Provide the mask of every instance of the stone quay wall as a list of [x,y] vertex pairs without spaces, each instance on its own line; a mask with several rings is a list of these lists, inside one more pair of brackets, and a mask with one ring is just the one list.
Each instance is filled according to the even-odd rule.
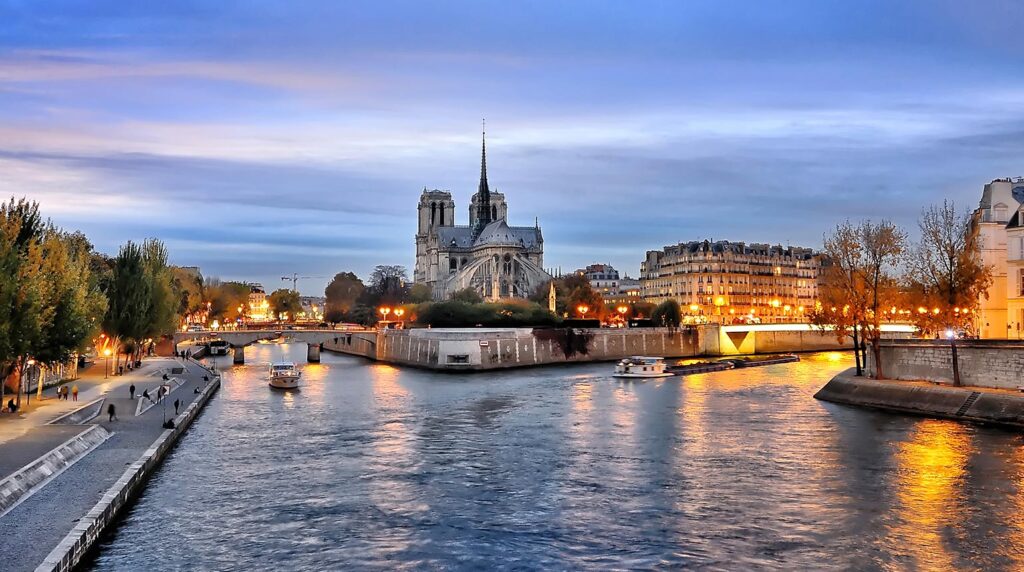
[[[961,384],[965,386],[1010,389],[1017,389],[1024,386],[1024,341],[1004,340],[956,340]],[[953,384],[952,349],[950,340],[921,340],[902,339],[898,340],[883,340],[881,346],[881,365],[884,378],[900,380],[922,380],[948,384]],[[873,353],[868,350],[868,373],[873,376],[876,369]]]
[[324,349],[392,363],[449,371],[486,370],[564,363],[616,360],[633,355],[653,355],[665,357],[686,357],[702,355],[706,330],[698,328],[592,329],[554,328],[546,329],[518,328],[468,328],[464,329],[431,329],[387,330],[380,332],[354,332],[324,343]]
[[192,423],[212,396],[220,387],[220,377],[208,369],[212,379],[203,389],[201,393],[175,420],[175,427],[164,431],[149,449],[135,462],[128,466],[121,478],[108,490],[97,504],[81,519],[64,539],[57,545],[37,568],[35,572],[71,572],[98,540],[105,529],[116,520],[120,513],[142,489],[149,477],[159,466],[165,457]]
[[825,401],[926,416],[1020,428],[1024,427],[1024,394],[991,388],[954,387],[927,383],[887,380],[875,380],[865,377],[856,377],[852,368],[831,379],[814,397]]

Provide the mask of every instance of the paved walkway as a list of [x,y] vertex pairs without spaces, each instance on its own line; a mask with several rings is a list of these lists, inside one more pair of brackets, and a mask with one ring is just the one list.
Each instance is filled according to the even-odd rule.
[[[128,387],[135,383],[138,396],[147,388],[153,395],[162,381],[162,374],[172,367],[183,365],[181,360],[162,358],[153,358],[144,362],[143,367],[128,374],[104,379],[102,366],[93,366],[84,371],[80,379],[65,383],[67,387],[79,385],[79,401],[57,399],[56,387],[45,389],[42,401],[33,396],[31,407],[24,408],[16,414],[5,414],[0,417],[0,479],[5,478],[30,462],[56,447],[81,430],[82,426],[53,425],[49,423],[95,400],[115,396],[123,396],[126,402],[129,395]],[[127,405],[115,404],[119,416],[126,414],[133,415],[135,410],[133,405],[129,414]],[[105,402],[102,409],[104,416],[107,408]]]
[[[166,358],[153,358],[136,374],[118,379],[115,385],[94,384],[88,390],[105,389],[121,396],[112,398],[116,406],[118,421],[108,422],[105,405],[102,414],[91,422],[101,425],[113,434],[108,440],[80,460],[0,519],[0,536],[9,550],[4,552],[2,569],[6,571],[32,570],[71,529],[77,520],[88,512],[131,463],[138,459],[163,431],[163,405],[159,404],[138,416],[134,415],[136,402],[128,399],[127,385],[134,381],[137,387],[137,395],[147,388],[152,396],[162,381],[161,375],[151,375],[173,365],[182,366],[182,361]],[[37,445],[42,439],[36,435],[53,427],[68,427],[76,432],[82,429],[81,425],[37,427],[28,434],[0,444],[0,457],[31,456],[30,448],[37,447],[43,454],[67,438],[60,439],[51,447]],[[173,417],[173,400],[182,400],[182,411],[196,398],[195,389],[204,385],[203,376],[208,373],[196,363],[188,363],[184,384],[170,395],[166,404],[167,417]],[[55,409],[47,417],[58,417],[62,413]],[[87,404],[80,393],[79,406]],[[94,399],[103,394],[92,394]],[[36,419],[46,418],[41,414]]]

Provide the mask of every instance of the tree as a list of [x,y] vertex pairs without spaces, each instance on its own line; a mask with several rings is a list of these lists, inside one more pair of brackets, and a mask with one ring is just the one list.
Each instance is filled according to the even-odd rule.
[[[142,247],[145,278],[150,284],[150,298],[147,310],[146,325],[144,332],[144,338],[154,338],[172,332],[177,326],[177,311],[180,305],[180,298],[175,292],[173,286],[173,276],[167,263],[168,255],[165,245],[161,241],[152,238],[144,241]],[[141,356],[142,347],[141,342],[137,350],[137,355]],[[142,342],[143,338],[136,341]]]
[[[0,369],[0,380],[5,380],[16,370],[22,374],[28,356],[41,341],[47,324],[53,315],[53,309],[46,306],[47,283],[43,271],[44,260],[42,243],[49,229],[40,214],[37,204],[23,199],[16,201],[12,198],[8,203],[0,205]],[[4,382],[0,381],[0,401],[2,401]],[[19,375],[17,389],[21,388]],[[20,390],[17,399],[20,406]]]
[[374,307],[380,305],[395,305],[406,299],[408,291],[407,285],[408,281],[407,272],[403,266],[395,265],[377,265],[370,278],[370,284],[366,291],[365,303],[369,306]]
[[919,222],[921,237],[912,252],[908,262],[910,300],[926,312],[914,312],[915,323],[925,334],[944,334],[947,330],[975,333],[974,313],[982,296],[987,297],[987,290],[991,283],[991,269],[981,263],[975,225],[971,225],[971,214],[967,211],[960,212],[952,202],[945,200],[941,206],[935,205],[925,209]]
[[413,284],[409,289],[408,294],[405,301],[410,303],[417,304],[431,301],[433,297],[431,288],[425,284]]
[[[205,291],[209,308],[209,318],[224,321],[242,317],[248,308],[251,287],[247,284],[236,282],[222,282],[215,278],[211,278],[206,284]],[[240,313],[238,307],[243,308]]]
[[53,366],[68,361],[95,333],[106,310],[106,299],[90,269],[92,246],[81,233],[67,234],[54,229],[48,232],[43,244],[44,259],[43,272],[47,283],[46,304],[53,312],[51,319],[44,325],[40,342],[33,352],[33,357],[40,363]]
[[853,337],[857,375],[861,375],[866,358],[862,348],[870,342],[875,362],[875,378],[884,378],[880,349],[882,321],[890,308],[897,305],[901,294],[896,269],[906,250],[906,233],[886,219],[876,223],[866,220],[856,225],[847,220],[839,224],[834,231],[825,237],[823,251],[825,263],[822,269],[818,303],[810,313],[811,322],[819,327],[832,330],[841,344],[847,337]]
[[483,299],[475,289],[468,287],[457,291],[452,294],[451,299],[453,301],[458,301],[473,304],[483,303]]
[[203,277],[199,274],[189,269],[176,266],[170,268],[173,288],[177,302],[176,312],[179,317],[184,318],[195,315],[205,310],[206,298]]
[[959,211],[953,202],[945,201],[941,206],[934,205],[924,210],[919,223],[921,238],[912,253],[909,263],[909,290],[912,302],[919,304],[919,310],[912,313],[915,323],[924,334],[948,334],[951,341],[954,386],[960,384],[959,368],[955,339],[961,333],[974,334],[976,313],[982,295],[987,298],[987,291],[992,281],[992,269],[981,264],[976,223],[972,224],[970,211]]
[[290,319],[294,319],[296,315],[301,309],[301,304],[300,297],[298,293],[289,289],[278,289],[272,293],[268,298],[269,303],[272,313],[280,319],[282,315],[287,314]]
[[673,299],[669,299],[659,304],[653,311],[651,315],[651,319],[655,324],[671,328],[675,328],[679,326],[681,322],[681,310],[679,304]]
[[344,314],[350,312],[356,302],[366,289],[363,283],[353,272],[342,272],[335,275],[325,289],[326,305],[325,318],[328,313],[339,313]]
[[116,347],[124,343],[128,347],[134,347],[145,338],[148,332],[152,300],[152,284],[148,277],[145,257],[141,246],[130,241],[120,248],[118,255],[115,259],[111,280],[107,291],[108,307],[103,323],[104,329],[115,341]]
[[579,316],[578,307],[588,306],[587,318],[601,319],[605,316],[606,310],[604,301],[600,293],[594,290],[585,276],[578,274],[572,274],[563,277],[554,279],[539,286],[530,297],[531,300],[545,307],[547,306],[550,287],[554,282],[556,293],[556,313],[561,316]]

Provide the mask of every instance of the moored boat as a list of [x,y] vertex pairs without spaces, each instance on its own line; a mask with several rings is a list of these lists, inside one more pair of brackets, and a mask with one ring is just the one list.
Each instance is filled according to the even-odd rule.
[[283,389],[294,389],[299,387],[299,381],[302,374],[296,368],[295,364],[291,362],[278,362],[270,364],[270,372],[269,385],[274,388]]
[[664,359],[659,357],[633,356],[621,360],[616,366],[613,376],[620,378],[653,378],[668,377],[674,375],[666,371],[666,365]]

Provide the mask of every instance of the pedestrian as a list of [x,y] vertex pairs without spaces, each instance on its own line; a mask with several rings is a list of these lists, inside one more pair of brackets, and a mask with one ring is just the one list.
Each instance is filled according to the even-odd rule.
[[7,408],[9,412],[14,413],[17,411],[17,407],[13,399],[10,399],[8,403],[8,408]]
[[113,422],[117,419],[115,411],[115,407],[114,403],[109,403],[107,409],[109,420],[109,422]]
[[148,392],[148,389],[147,389],[143,391],[142,396],[143,398],[148,400],[151,402],[153,401]]
[[73,401],[77,402],[78,401],[78,397],[79,391],[77,384],[76,384],[74,385],[73,385],[71,390]]
[[132,383],[129,388],[130,395],[130,399],[134,399],[134,395],[136,390],[136,386]]
[[179,408],[180,404],[180,399],[176,399],[174,403],[175,413],[176,416],[178,413]]

